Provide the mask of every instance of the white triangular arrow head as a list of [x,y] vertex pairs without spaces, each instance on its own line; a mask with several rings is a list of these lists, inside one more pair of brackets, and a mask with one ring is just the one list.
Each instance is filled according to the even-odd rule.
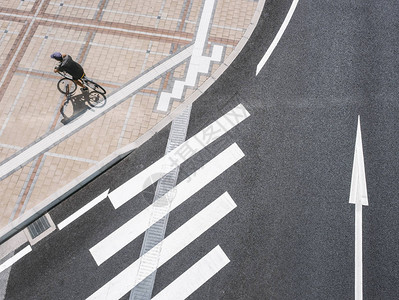
[[360,116],[358,116],[358,121],[356,139],[354,156],[354,160],[352,174],[351,188],[350,192],[349,203],[365,205],[368,205],[368,201],[366,181],[364,161],[362,141],[361,134],[360,120]]

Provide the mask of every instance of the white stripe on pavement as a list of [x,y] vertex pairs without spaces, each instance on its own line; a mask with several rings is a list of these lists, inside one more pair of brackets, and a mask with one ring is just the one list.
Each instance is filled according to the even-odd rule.
[[206,0],[204,4],[196,35],[193,52],[192,56],[191,56],[185,80],[176,80],[173,85],[172,92],[162,92],[159,98],[157,109],[158,110],[166,112],[169,108],[171,98],[177,99],[181,99],[186,86],[193,87],[196,85],[198,75],[201,73],[208,73],[211,62],[214,61],[220,62],[223,51],[223,46],[214,44],[211,57],[203,55],[211,22],[215,4],[215,0]]
[[0,273],[2,272],[13,265],[16,262],[27,254],[32,251],[32,250],[31,246],[28,246],[22,249],[22,250],[12,257],[10,258],[0,265]]
[[153,298],[151,300],[167,300],[171,299],[176,300],[181,300],[185,299],[211,278],[226,265],[230,261],[219,245],[210,252],[176,279]]
[[156,218],[151,218],[151,214],[153,206],[165,205],[164,203],[170,199],[173,194],[173,199],[170,205],[169,213],[189,198],[230,167],[244,156],[244,154],[237,144],[233,144],[179,184],[164,196],[160,198],[133,218],[112,233],[90,249],[91,254],[98,265],[100,265],[136,238],[159,220],[163,218],[166,214],[161,214]]
[[103,200],[108,196],[109,189],[88,203],[80,209],[67,218],[63,221],[58,224],[57,227],[61,230],[70,224],[74,221],[92,208]]
[[262,58],[260,62],[258,63],[256,71],[256,76],[259,73],[269,58],[273,51],[277,45],[287,27],[293,14],[295,10],[299,0],[293,0],[293,1],[284,21],[276,36],[275,37],[264,56]]
[[168,173],[195,154],[220,137],[235,126],[244,120],[250,115],[243,105],[240,104],[229,112],[199,132],[194,136],[138,174],[113,191],[108,196],[115,208],[119,207],[141,192],[149,186],[158,180],[163,176]]
[[[167,237],[164,240],[141,257],[154,255],[160,250],[156,247],[161,247],[158,267],[154,267],[148,268],[147,273],[149,275],[177,254],[220,220],[235,208],[236,205],[229,195],[225,193],[210,204],[180,227]],[[135,282],[141,259],[138,259],[132,264],[95,292],[88,299],[92,300],[97,299],[104,300],[119,299],[134,288],[140,282]]]

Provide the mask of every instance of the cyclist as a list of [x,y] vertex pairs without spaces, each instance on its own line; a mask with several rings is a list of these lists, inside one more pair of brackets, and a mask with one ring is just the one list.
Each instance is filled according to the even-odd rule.
[[71,75],[75,83],[80,86],[82,91],[85,91],[89,89],[83,85],[79,80],[80,79],[86,76],[83,67],[78,63],[73,60],[71,56],[66,54],[62,54],[59,52],[54,52],[51,56],[51,57],[59,62],[54,68],[54,72],[65,72]]

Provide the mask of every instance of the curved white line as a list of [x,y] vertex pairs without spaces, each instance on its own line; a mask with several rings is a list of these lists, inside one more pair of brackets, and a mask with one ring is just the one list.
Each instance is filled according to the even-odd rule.
[[287,27],[294,12],[299,1],[300,0],[293,0],[293,1],[286,17],[282,25],[272,43],[265,54],[262,58],[260,62],[258,63],[256,71],[256,77],[260,71],[263,67],[269,58],[273,51],[277,45],[286,28]]

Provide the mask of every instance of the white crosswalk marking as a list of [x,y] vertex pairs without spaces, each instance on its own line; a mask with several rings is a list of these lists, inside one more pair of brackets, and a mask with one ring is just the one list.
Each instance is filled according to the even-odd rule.
[[109,189],[103,193],[90,202],[74,213],[63,221],[58,224],[57,227],[61,230],[70,224],[78,218],[88,211],[107,197],[109,190]]
[[[172,211],[245,156],[236,143],[234,143],[163,196],[90,249],[91,254],[98,265],[103,263]],[[240,104],[169,153],[129,180],[110,193],[106,191],[57,225],[60,230],[69,225],[99,203],[108,197],[115,209],[127,202],[146,188],[177,167],[250,116],[249,112]],[[117,299],[122,290],[124,295],[165,262],[217,222],[211,218],[213,214],[210,210],[211,204],[194,218],[185,224],[185,229],[179,229],[144,255],[137,261],[92,295],[89,299]],[[160,256],[159,264],[148,268],[148,272],[144,269],[144,277],[136,275],[140,265],[144,263],[150,255]],[[155,216],[151,214],[155,205],[167,205],[166,209]],[[214,202],[226,199],[231,199],[227,192]],[[188,236],[179,239],[175,237],[179,231]],[[178,249],[173,245],[166,242],[171,240],[180,245]],[[193,271],[188,271],[182,278],[188,276]],[[209,218],[204,215],[206,210],[210,213]],[[202,226],[203,219],[207,219],[205,223],[209,225]],[[206,279],[199,279],[197,285],[201,282]],[[161,257],[168,257],[164,262]],[[164,248],[165,243],[170,246]],[[199,228],[194,228],[195,223]],[[204,265],[202,259],[200,265]]]
[[[237,206],[228,194],[226,192],[218,198],[167,237],[158,245],[162,248],[160,254],[158,267],[160,267],[215,224],[221,219],[234,209]],[[140,258],[99,289],[87,299],[99,299],[104,300],[119,299],[136,286],[135,280],[140,262]],[[150,268],[146,271],[149,275],[157,269]],[[142,256],[154,255],[151,250]]]
[[99,266],[102,263],[136,238],[166,214],[161,215],[151,223],[149,223],[151,215],[151,207],[155,205],[160,205],[166,201],[169,194],[174,194],[169,211],[173,210],[206,185],[230,167],[245,155],[238,146],[234,143],[201,168],[194,173],[179,184],[167,194],[159,199],[150,206],[141,212],[110,235],[90,249],[92,255]]
[[176,279],[164,289],[154,297],[151,300],[181,300],[185,299],[211,278],[226,265],[230,261],[221,248],[217,246],[210,252]]
[[185,161],[217,139],[241,122],[246,119],[249,115],[248,111],[241,104],[236,107],[192,137],[175,149],[129,180],[107,195],[116,209],[141,192],[163,176],[171,171]]
[[104,193],[63,221],[58,226],[59,230],[64,228],[88,211],[108,196],[115,208],[118,208],[175,168],[223,135],[250,116],[250,115],[243,105],[239,105],[202,130],[178,147],[129,180],[110,193],[106,195]]

